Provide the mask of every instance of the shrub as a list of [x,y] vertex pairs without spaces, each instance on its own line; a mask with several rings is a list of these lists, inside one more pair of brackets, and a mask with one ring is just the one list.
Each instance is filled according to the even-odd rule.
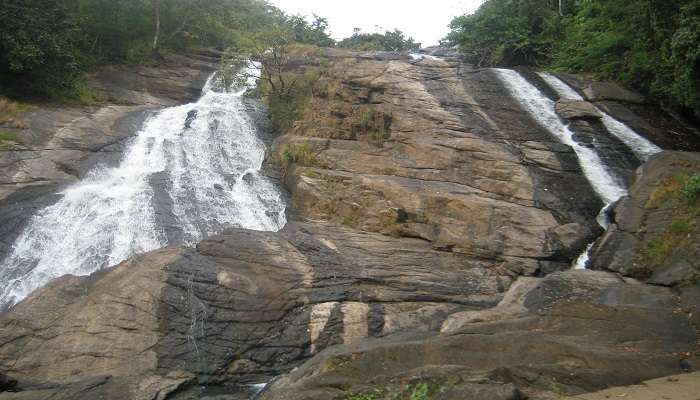
[[353,110],[351,126],[351,133],[359,139],[366,140],[371,143],[381,146],[387,138],[391,122],[391,117],[368,106],[362,106]]
[[321,163],[316,153],[309,143],[305,142],[306,143],[296,143],[284,145],[280,150],[278,154],[273,158],[273,162],[286,173],[292,165],[297,164],[303,166],[319,166]]
[[700,173],[696,173],[688,177],[683,186],[681,193],[686,202],[691,203],[697,200],[700,196]]
[[0,151],[5,150],[6,150],[7,146],[10,142],[18,142],[18,139],[16,135],[12,133],[8,132],[4,132],[0,131]]

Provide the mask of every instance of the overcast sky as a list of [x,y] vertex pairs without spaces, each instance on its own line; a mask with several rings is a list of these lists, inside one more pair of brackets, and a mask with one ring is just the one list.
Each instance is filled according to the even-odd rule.
[[434,45],[449,32],[448,25],[453,17],[475,11],[484,0],[432,0],[426,1],[402,0],[271,0],[271,2],[286,12],[292,14],[299,14],[309,16],[313,13],[328,19],[332,36],[336,39],[341,39],[352,35],[355,27],[361,28],[363,32],[370,32],[399,29],[406,33],[425,46]]

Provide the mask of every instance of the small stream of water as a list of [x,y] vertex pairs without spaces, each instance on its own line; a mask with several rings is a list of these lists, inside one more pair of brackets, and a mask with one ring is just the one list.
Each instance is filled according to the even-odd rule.
[[[505,69],[495,69],[495,72],[511,93],[539,124],[544,127],[564,144],[569,145],[577,155],[581,169],[595,191],[605,204],[597,218],[598,223],[606,230],[608,226],[607,211],[612,204],[627,194],[627,190],[621,180],[613,175],[609,168],[604,164],[594,148],[587,147],[575,140],[573,131],[562,120],[555,111],[555,103],[516,71]],[[622,141],[640,160],[645,161],[652,155],[660,151],[660,148],[639,135],[627,126],[599,109],[598,110],[603,116],[602,121],[608,131]],[[557,92],[561,98],[572,100],[584,100],[580,95],[562,81],[548,73],[539,73],[540,77]],[[589,261],[593,242],[587,248],[574,262],[574,268],[584,269]]]

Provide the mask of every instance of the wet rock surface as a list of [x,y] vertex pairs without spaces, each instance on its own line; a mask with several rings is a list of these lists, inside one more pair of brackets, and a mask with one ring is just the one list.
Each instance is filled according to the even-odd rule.
[[91,79],[91,86],[104,99],[103,104],[96,106],[60,106],[52,105],[40,106],[22,116],[24,129],[8,128],[16,134],[21,143],[9,150],[0,152],[0,259],[4,258],[12,242],[26,222],[37,210],[53,203],[56,199],[55,193],[62,187],[84,177],[86,173],[97,165],[112,166],[121,159],[126,143],[138,132],[143,122],[153,110],[193,100],[198,96],[207,77],[215,67],[217,59],[209,56],[194,55],[190,57],[169,56],[160,65],[135,67],[107,67],[100,69]]
[[[273,141],[271,161],[285,151],[306,151],[305,162],[287,166],[271,165],[289,189],[291,222],[278,233],[231,229],[198,244],[196,248],[172,247],[141,255],[89,277],[63,277],[42,288],[0,316],[0,371],[16,383],[0,399],[251,399],[256,391],[251,385],[272,381],[257,399],[341,399],[354,394],[408,395],[417,390],[427,391],[433,399],[554,399],[699,368],[697,341],[698,290],[647,284],[622,268],[611,271],[570,271],[571,263],[601,231],[595,219],[602,205],[581,172],[575,154],[540,126],[511,98],[491,70],[478,70],[453,60],[412,60],[407,55],[328,51],[328,69],[317,84],[306,113],[289,133]],[[571,122],[578,136],[609,142],[611,163],[620,176],[631,177],[639,162],[595,122],[587,119]],[[16,202],[30,209],[32,202]]]

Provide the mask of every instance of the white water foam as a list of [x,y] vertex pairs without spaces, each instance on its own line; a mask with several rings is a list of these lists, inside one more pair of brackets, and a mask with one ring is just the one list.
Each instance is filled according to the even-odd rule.
[[[638,134],[625,124],[614,118],[599,108],[594,106],[597,111],[602,115],[601,121],[609,132],[622,141],[637,157],[640,161],[646,161],[653,155],[663,150],[662,149]],[[549,86],[553,88],[562,99],[582,101],[585,100],[574,89],[560,79],[549,73],[543,72],[537,73]],[[590,253],[595,243],[591,243],[587,248],[575,262],[575,268],[584,269],[590,259]],[[607,229],[610,223],[607,213],[613,203],[607,203],[600,213],[597,219],[599,224],[603,229]]]
[[431,60],[443,60],[443,58],[427,54],[421,53],[409,53],[409,56],[414,60],[428,59]]
[[[81,181],[67,188],[58,202],[38,212],[15,241],[10,255],[0,263],[0,309],[15,304],[37,288],[62,275],[87,275],[105,267],[117,264],[135,254],[150,251],[170,244],[166,232],[174,228],[180,232],[179,243],[192,244],[227,227],[274,231],[281,229],[286,222],[284,201],[276,187],[260,173],[266,147],[258,137],[242,97],[247,88],[236,91],[215,90],[216,82],[212,75],[205,86],[202,97],[194,103],[164,109],[149,118],[126,151],[120,164],[113,168],[96,168]],[[163,201],[171,204],[173,217],[165,227],[155,205],[157,197],[151,180],[158,176],[165,177]]]
[[[620,182],[611,175],[595,150],[584,146],[575,141],[573,133],[556,114],[554,102],[548,98],[518,73],[512,70],[496,69],[497,74],[507,87],[513,96],[525,107],[535,120],[557,137],[563,143],[570,146],[578,157],[580,166],[591,185],[603,201],[605,205],[597,219],[600,225],[607,229],[608,222],[606,215],[609,206],[627,193],[627,191]],[[584,269],[589,260],[593,244],[590,244],[584,253],[575,260],[573,268]],[[572,91],[577,96],[579,95]]]
[[[642,161],[646,161],[653,155],[663,150],[650,141],[638,134],[625,124],[614,118],[599,108],[594,106],[598,112],[602,115],[602,122],[608,131],[619,139]],[[562,99],[583,101],[585,99],[563,81],[549,73],[539,71],[538,75],[551,87],[555,90]]]
[[496,73],[511,93],[536,121],[554,135],[563,143],[571,147],[576,154],[583,172],[600,198],[607,204],[615,201],[626,194],[626,190],[618,180],[611,175],[595,150],[580,144],[574,140],[573,133],[569,128],[558,116],[555,111],[555,103],[543,94],[516,71],[504,69],[495,69]]

